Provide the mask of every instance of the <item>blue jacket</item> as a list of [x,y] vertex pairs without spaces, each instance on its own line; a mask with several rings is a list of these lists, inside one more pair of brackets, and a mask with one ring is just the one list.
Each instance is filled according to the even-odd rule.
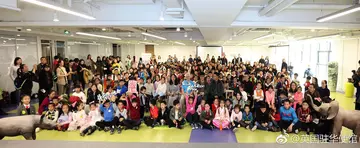
[[128,89],[125,85],[121,86],[123,87],[117,86],[116,91],[118,97],[120,97],[120,96],[128,91]]
[[100,111],[103,112],[104,120],[104,121],[109,122],[111,122],[112,121],[114,117],[114,113],[115,111],[113,107],[113,106],[112,102],[109,107],[110,108],[105,108],[104,105],[100,105]]
[[283,106],[281,107],[280,108],[280,114],[281,120],[286,121],[292,121],[293,124],[296,124],[298,121],[297,115],[294,109],[291,106],[289,109],[285,109],[285,107]]
[[253,117],[251,112],[250,111],[248,116],[245,111],[242,113],[242,121],[251,121],[252,122],[253,121]]

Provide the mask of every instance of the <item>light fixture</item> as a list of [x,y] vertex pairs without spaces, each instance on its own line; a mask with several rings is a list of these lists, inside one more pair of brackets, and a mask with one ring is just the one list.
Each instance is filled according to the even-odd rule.
[[163,11],[161,11],[159,19],[160,21],[164,21],[164,15]]
[[147,44],[154,45],[158,45],[160,44],[148,42],[140,42],[138,43]]
[[67,9],[57,6],[43,2],[36,0],[22,0],[22,1],[33,4],[44,7],[58,11],[69,14],[81,17],[87,19],[91,20],[95,20],[96,18],[93,17],[82,13],[77,12]]
[[193,42],[195,43],[197,41],[194,40]]
[[346,38],[346,36],[341,36],[341,38]]
[[192,36],[188,39],[191,40],[192,40]]
[[268,34],[254,39],[256,41],[266,38],[273,36],[275,34]]
[[323,22],[331,20],[342,16],[350,14],[355,12],[360,11],[360,4],[355,4],[357,5],[354,5],[350,7],[340,10],[330,14],[324,16],[317,19],[317,22]]
[[234,31],[233,36],[236,37],[237,35],[236,31],[235,33]]
[[18,34],[16,35],[19,37],[22,35]]
[[315,32],[316,30],[315,29],[311,29],[311,32]]
[[176,44],[182,45],[186,45],[186,44],[179,42],[173,42]]
[[106,31],[106,28],[102,28],[102,31]]
[[147,40],[147,38],[148,37],[144,36],[144,40]]
[[80,32],[76,32],[76,34],[81,35],[95,37],[104,38],[118,40],[122,40],[120,38],[107,36],[93,34]]
[[179,32],[180,31],[180,27],[177,27],[176,30],[177,31]]
[[70,36],[74,36],[72,33]]
[[7,41],[3,40],[4,43],[7,43],[5,42]]
[[32,30],[28,28],[28,29],[25,30],[27,31],[32,31]]
[[152,37],[157,38],[163,40],[168,40],[166,38],[155,35],[149,33],[143,32],[142,33],[143,35]]
[[131,33],[129,31],[128,36],[129,37],[131,37]]
[[187,36],[188,38],[188,35],[186,31],[184,34],[185,39]]
[[231,36],[229,40],[232,40],[232,38]]
[[54,12],[53,17],[53,21],[55,22],[59,22],[59,20],[57,16],[57,14],[58,13]]
[[101,44],[94,42],[90,43],[92,42],[69,42],[75,44],[89,45],[101,45]]
[[304,38],[297,41],[313,40],[320,39],[329,38],[341,36],[338,34],[332,34],[330,35],[319,36],[315,37],[309,36],[306,38]]

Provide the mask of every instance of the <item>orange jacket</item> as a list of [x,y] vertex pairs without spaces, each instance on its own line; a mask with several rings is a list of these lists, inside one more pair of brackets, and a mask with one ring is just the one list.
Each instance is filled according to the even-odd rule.
[[154,119],[158,118],[158,109],[155,105],[153,108],[150,108],[150,117]]

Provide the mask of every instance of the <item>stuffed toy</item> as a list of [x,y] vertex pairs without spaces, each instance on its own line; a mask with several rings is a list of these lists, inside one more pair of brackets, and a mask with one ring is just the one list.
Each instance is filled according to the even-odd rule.
[[36,140],[36,128],[50,129],[55,128],[56,124],[44,123],[43,120],[44,116],[36,115],[28,115],[24,116],[20,116],[10,117],[0,119],[0,140],[2,140],[5,136],[9,136],[12,137],[21,135],[27,140]]

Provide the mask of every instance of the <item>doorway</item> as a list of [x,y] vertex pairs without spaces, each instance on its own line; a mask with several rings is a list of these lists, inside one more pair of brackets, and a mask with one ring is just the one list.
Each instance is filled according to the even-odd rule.
[[41,49],[42,57],[45,57],[47,59],[48,63],[51,68],[52,70],[53,68],[53,64],[50,63],[53,63],[53,59],[52,44],[50,40],[41,40]]
[[145,53],[151,53],[152,57],[154,54],[154,45],[145,45]]

